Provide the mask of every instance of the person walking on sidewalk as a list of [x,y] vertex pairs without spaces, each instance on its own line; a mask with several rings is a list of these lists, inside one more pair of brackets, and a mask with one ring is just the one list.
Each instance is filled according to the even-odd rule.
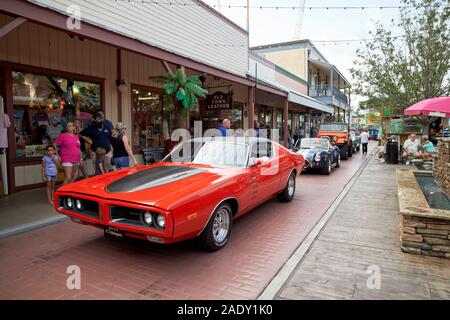
[[129,144],[129,141],[126,135],[126,126],[122,123],[117,123],[111,140],[111,144],[113,148],[113,153],[112,164],[118,169],[127,168],[130,166],[129,161],[130,157],[133,161],[134,165],[136,165],[137,161],[134,156],[131,148]]
[[55,188],[55,184],[56,182],[58,169],[57,168],[60,163],[60,160],[56,153],[55,147],[52,145],[48,145],[45,149],[47,154],[42,158],[41,167],[43,181],[47,183],[47,195],[49,203],[53,206],[53,196]]
[[363,131],[360,136],[361,138],[362,149],[362,153],[363,155],[365,154],[367,155],[368,144],[369,140],[369,135],[366,129],[363,129]]

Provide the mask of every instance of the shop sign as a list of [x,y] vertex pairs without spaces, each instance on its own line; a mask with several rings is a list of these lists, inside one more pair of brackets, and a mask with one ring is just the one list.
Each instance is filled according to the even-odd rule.
[[446,114],[441,112],[431,112],[430,111],[429,116],[442,117],[446,117]]
[[404,126],[403,122],[397,122],[391,121],[390,124],[390,133],[393,134],[402,134],[404,131]]
[[227,110],[232,108],[232,102],[231,95],[218,91],[211,95],[207,95],[205,101],[206,101],[205,106],[205,110]]

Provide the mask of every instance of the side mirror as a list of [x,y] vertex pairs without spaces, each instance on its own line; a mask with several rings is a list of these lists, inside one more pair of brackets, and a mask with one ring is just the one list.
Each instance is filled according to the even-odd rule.
[[257,167],[262,165],[266,163],[270,160],[268,157],[262,157],[260,158],[252,158],[251,161],[250,167]]
[[255,159],[254,161],[254,165],[255,167],[259,166],[263,164],[263,161],[260,159]]

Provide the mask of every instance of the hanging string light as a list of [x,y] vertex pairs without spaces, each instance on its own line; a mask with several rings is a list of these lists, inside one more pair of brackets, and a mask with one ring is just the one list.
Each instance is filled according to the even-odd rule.
[[[407,5],[399,6],[309,6],[304,8],[300,6],[297,6],[261,5],[248,6],[248,7],[252,9],[261,9],[259,10],[267,9],[278,10],[285,9],[294,10],[298,9],[321,10],[357,10],[376,9],[380,10],[389,9],[395,9],[414,8],[414,6],[405,6]],[[194,6],[198,7],[203,5],[201,3],[191,2],[172,2],[152,0],[113,0],[116,2],[132,2],[136,3],[147,4],[177,6]],[[247,6],[247,5],[222,5],[219,7],[227,7],[230,9],[234,8],[241,9],[247,9]],[[218,5],[209,5],[214,8],[218,8]],[[442,6],[445,7],[450,7],[450,6]]]

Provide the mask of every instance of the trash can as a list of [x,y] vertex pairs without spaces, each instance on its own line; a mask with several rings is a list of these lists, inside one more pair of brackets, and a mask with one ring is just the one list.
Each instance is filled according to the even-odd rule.
[[388,139],[387,145],[386,148],[386,163],[393,164],[398,164],[398,143],[396,140],[392,139]]

